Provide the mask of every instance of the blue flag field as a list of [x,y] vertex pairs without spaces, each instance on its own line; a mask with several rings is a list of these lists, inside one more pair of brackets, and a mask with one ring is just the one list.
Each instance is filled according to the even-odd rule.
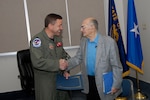
[[123,77],[128,76],[129,74],[129,68],[126,63],[126,55],[124,47],[124,44],[122,38],[120,27],[118,17],[116,10],[116,9],[115,5],[114,0],[109,0],[109,10],[108,14],[109,12],[108,16],[109,14],[108,21],[108,35],[112,37],[117,43],[120,57],[120,61],[121,61],[123,68]]
[[127,65],[139,72],[143,74],[143,72],[142,68],[144,64],[143,60],[142,47],[141,48],[140,33],[138,23],[136,13],[134,2],[134,0],[128,0],[128,10],[127,25]]

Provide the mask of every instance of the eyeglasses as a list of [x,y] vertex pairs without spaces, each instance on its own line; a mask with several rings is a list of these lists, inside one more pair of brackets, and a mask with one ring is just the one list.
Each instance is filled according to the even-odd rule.
[[81,28],[82,29],[84,30],[85,29],[89,26],[87,25],[82,25]]
[[85,26],[81,26],[81,30],[82,28],[83,30],[87,27]]
[[83,30],[91,26],[91,24],[85,24],[87,25],[83,25],[82,24],[81,29],[83,29]]

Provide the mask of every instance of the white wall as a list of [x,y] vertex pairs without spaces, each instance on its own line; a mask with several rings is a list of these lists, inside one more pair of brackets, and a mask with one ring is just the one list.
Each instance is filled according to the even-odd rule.
[[20,84],[20,80],[18,78],[19,73],[17,65],[16,55],[11,55],[9,56],[0,56],[0,93],[3,92],[11,91],[20,90],[21,88]]
[[[149,35],[150,29],[150,19],[149,21],[150,15],[150,10],[148,10],[149,4],[150,4],[150,0],[135,0],[136,10],[138,19],[139,27],[140,25],[141,41],[143,49],[143,53],[145,65],[143,71],[144,69],[144,74],[142,75],[139,74],[139,79],[144,81],[150,83],[149,72],[150,68],[149,66],[150,52],[149,54],[150,49],[150,45],[148,44],[150,41],[150,33]],[[18,77],[19,73],[17,63],[16,56],[14,53],[13,55],[9,55],[3,56],[0,55],[0,93],[4,92],[20,90],[21,88],[20,83],[20,79],[18,79]],[[126,44],[126,27],[127,5],[127,0],[115,0],[117,12],[118,12],[119,20],[121,27],[123,39],[125,42],[125,46]],[[106,21],[106,28],[107,26],[107,17],[108,5],[107,7],[108,0],[104,0],[105,9]],[[78,48],[73,48],[75,49],[68,49],[67,51],[72,57],[75,53],[77,49]],[[131,69],[131,74],[129,75],[135,77],[135,71]],[[107,29],[106,30],[107,32]]]

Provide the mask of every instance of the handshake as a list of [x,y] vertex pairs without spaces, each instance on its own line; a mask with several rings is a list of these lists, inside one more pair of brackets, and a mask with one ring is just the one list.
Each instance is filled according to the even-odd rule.
[[60,70],[65,70],[68,66],[68,62],[64,59],[60,59],[59,62],[59,66]]

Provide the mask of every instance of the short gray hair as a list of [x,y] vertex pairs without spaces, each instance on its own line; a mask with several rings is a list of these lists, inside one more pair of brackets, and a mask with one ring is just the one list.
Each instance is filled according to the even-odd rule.
[[98,29],[98,21],[97,20],[93,18],[94,19],[91,19],[90,23],[92,23],[97,31]]

